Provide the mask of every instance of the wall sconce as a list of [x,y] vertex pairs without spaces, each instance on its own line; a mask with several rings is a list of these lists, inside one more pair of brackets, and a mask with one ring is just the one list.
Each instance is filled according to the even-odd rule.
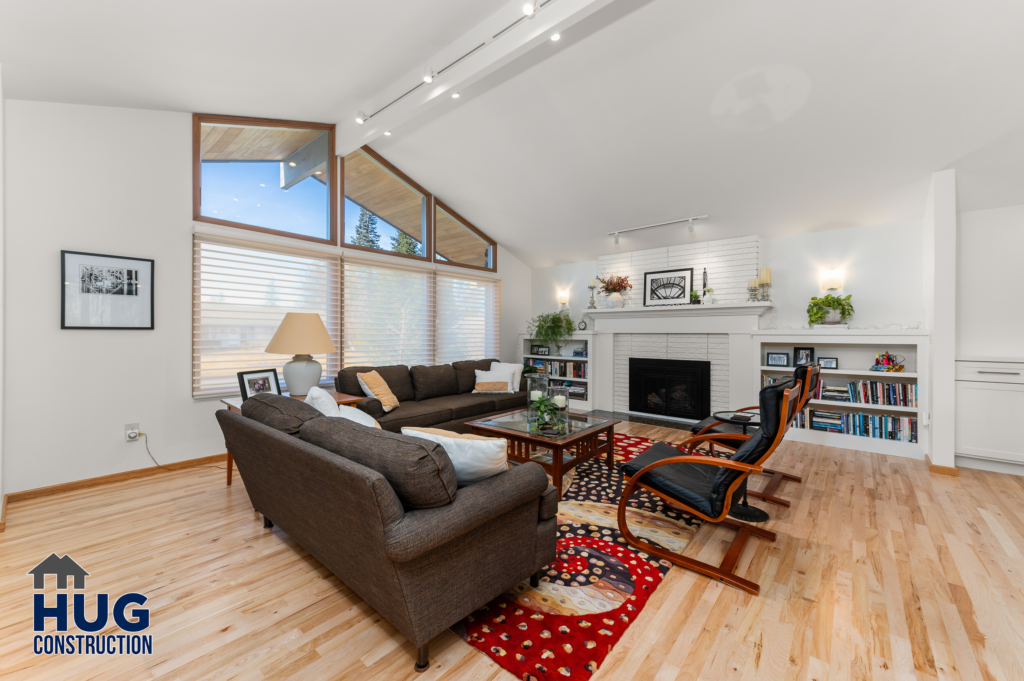
[[825,269],[820,271],[820,285],[822,290],[829,291],[841,290],[843,287],[843,269]]
[[569,296],[569,290],[559,290],[557,295],[557,299],[560,306],[568,304]]

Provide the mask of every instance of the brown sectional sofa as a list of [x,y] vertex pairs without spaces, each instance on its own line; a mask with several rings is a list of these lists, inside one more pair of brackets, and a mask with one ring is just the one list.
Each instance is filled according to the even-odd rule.
[[391,623],[418,649],[417,671],[427,669],[429,640],[528,577],[535,585],[540,570],[555,559],[557,496],[542,468],[530,462],[469,486],[458,488],[455,472],[444,448],[433,442],[360,425],[346,419],[326,417],[301,401],[275,395],[257,395],[244,402],[241,415],[223,409],[216,414],[254,508],[264,515],[264,527],[278,526]]
[[349,367],[339,372],[335,380],[336,389],[340,392],[352,395],[364,394],[355,375],[377,370],[399,401],[400,406],[386,414],[378,399],[366,398],[356,406],[375,418],[384,430],[400,432],[402,427],[432,427],[466,434],[470,430],[464,423],[526,406],[525,379],[521,380],[518,392],[510,394],[472,394],[475,383],[475,370],[487,371],[496,359],[483,359],[436,366],[413,366],[397,365],[377,367]]

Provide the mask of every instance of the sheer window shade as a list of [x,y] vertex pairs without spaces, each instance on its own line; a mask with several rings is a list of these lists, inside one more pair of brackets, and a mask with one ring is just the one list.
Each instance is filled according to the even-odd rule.
[[[268,354],[264,351],[286,312],[315,312],[320,314],[335,345],[341,348],[341,266],[339,258],[286,247],[268,246],[198,235],[194,239],[193,330],[193,397],[237,396],[239,392],[237,377],[239,371],[276,367],[284,391],[282,368],[290,356]],[[321,383],[333,385],[333,379],[340,368],[340,353],[313,356],[325,367]]]
[[470,277],[438,271],[435,276],[437,308],[436,327],[436,364],[443,364],[467,359],[500,358],[500,330],[501,282],[491,279]]
[[344,258],[344,275],[343,366],[405,365],[433,365],[435,347],[434,336],[435,320],[434,271],[425,269],[406,267],[372,261]]

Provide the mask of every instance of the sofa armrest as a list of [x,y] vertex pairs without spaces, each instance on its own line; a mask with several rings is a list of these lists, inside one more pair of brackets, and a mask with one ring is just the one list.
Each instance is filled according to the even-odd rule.
[[546,520],[557,515],[559,499],[557,489],[553,486],[549,484],[540,499],[540,505],[539,520]]
[[366,397],[355,405],[356,407],[370,415],[375,419],[379,419],[386,414],[379,399]]
[[397,562],[406,562],[442,545],[473,529],[541,496],[549,486],[547,476],[540,464],[526,463],[470,486],[460,488],[451,504],[436,508],[407,511],[402,519],[386,532],[385,546],[388,557]]

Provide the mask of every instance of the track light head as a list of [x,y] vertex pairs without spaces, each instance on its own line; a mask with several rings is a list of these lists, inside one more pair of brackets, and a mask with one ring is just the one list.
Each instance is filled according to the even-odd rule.
[[536,2],[532,1],[526,3],[523,7],[524,14],[528,17],[534,15],[537,9]]
[[691,218],[688,222],[688,230],[690,234],[694,234],[695,230],[694,224],[692,219]]
[[367,119],[366,114],[362,111],[358,111],[355,121],[360,125],[364,124]]
[[614,235],[614,244],[619,244],[619,234],[616,232]]
[[433,75],[432,74],[428,74],[424,76],[423,81],[426,83],[432,83],[433,79]]

